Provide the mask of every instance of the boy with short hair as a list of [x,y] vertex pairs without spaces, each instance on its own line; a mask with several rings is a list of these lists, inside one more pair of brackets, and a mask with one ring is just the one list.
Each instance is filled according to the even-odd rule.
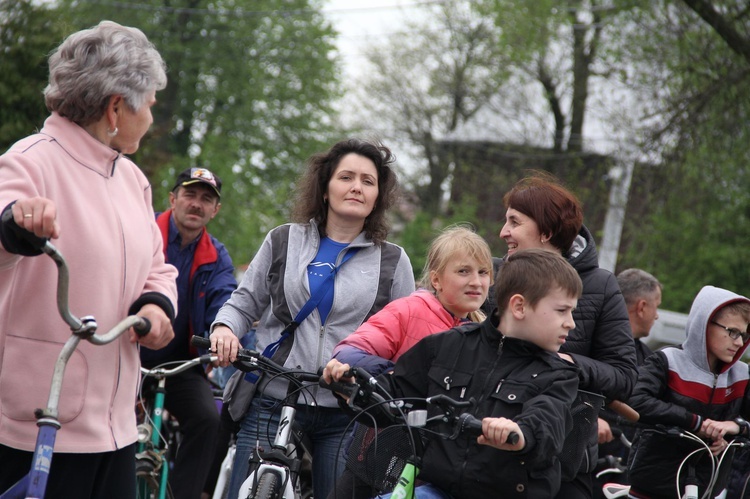
[[[421,487],[417,489],[417,497],[453,497],[457,499],[487,497],[522,497],[546,499],[554,496],[560,485],[560,465],[557,455],[571,426],[570,406],[575,399],[578,385],[578,368],[557,356],[557,352],[574,326],[572,314],[582,290],[581,281],[577,273],[561,255],[542,249],[529,249],[511,255],[498,273],[496,285],[497,312],[480,324],[471,324],[426,337],[399,358],[392,375],[382,374],[378,379],[394,397],[425,397],[444,394],[456,399],[476,399],[478,403],[472,413],[483,422],[483,435],[477,438],[433,439],[427,444],[419,478],[430,483],[431,495],[423,495]],[[333,359],[326,367],[323,375],[327,380],[340,379],[349,366]],[[505,443],[511,431],[520,435],[517,444]],[[443,495],[435,496],[435,488]]]
[[[724,289],[706,285],[697,295],[691,307],[686,327],[687,337],[681,346],[664,348],[649,357],[641,368],[636,386],[629,401],[644,423],[677,426],[695,433],[707,440],[714,455],[724,451],[727,445],[726,436],[736,435],[744,430],[732,420],[738,416],[750,418],[750,393],[748,382],[750,375],[748,365],[739,361],[748,345],[750,316],[750,299]],[[699,446],[644,429],[638,438],[637,446],[631,452],[630,467],[631,493],[634,497],[671,498],[675,496],[677,471],[683,459]],[[704,494],[711,470],[710,460],[702,453],[695,456],[701,458],[696,467],[700,493]],[[679,487],[683,488],[686,474],[683,470]]]

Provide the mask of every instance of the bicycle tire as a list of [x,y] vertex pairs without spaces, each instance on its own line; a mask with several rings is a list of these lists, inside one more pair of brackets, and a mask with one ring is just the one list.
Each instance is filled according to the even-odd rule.
[[253,499],[278,499],[280,493],[281,483],[279,475],[272,471],[265,471],[259,478],[257,492]]

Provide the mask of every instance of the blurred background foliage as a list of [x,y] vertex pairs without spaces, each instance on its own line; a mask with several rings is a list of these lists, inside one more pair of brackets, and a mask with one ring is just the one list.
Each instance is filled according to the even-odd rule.
[[[359,135],[383,139],[398,155],[404,198],[393,216],[392,240],[407,248],[419,278],[428,243],[443,226],[462,221],[471,222],[501,257],[506,247],[497,236],[503,221],[502,195],[530,169],[544,169],[555,174],[583,200],[587,224],[602,247],[614,246],[618,258],[615,272],[636,265],[656,275],[665,285],[663,308],[686,312],[699,288],[707,283],[750,294],[747,242],[750,238],[750,11],[745,3],[728,0],[455,0],[419,2],[424,14],[403,23],[401,34],[373,40],[354,76],[346,75],[337,42],[338,33],[321,0],[58,0],[54,1],[0,0],[0,150],[41,127],[47,114],[41,93],[47,78],[46,56],[67,34],[106,19],[141,28],[161,52],[169,67],[169,86],[157,95],[154,125],[134,158],[153,182],[155,210],[167,208],[167,193],[177,172],[190,166],[207,166],[225,181],[221,212],[208,229],[228,246],[236,265],[247,264],[269,229],[287,220],[295,181],[308,157],[346,136]],[[627,201],[616,240],[606,230],[612,191],[624,187]]]

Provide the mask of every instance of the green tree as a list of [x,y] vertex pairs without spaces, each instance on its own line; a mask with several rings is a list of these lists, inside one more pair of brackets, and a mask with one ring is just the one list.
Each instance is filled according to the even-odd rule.
[[16,141],[40,128],[48,113],[45,107],[42,92],[46,85],[48,78],[47,57],[49,53],[60,41],[63,35],[54,11],[42,6],[36,5],[32,0],[0,0],[0,92],[0,152],[3,152]]
[[[746,49],[750,44],[750,11],[740,3],[730,1],[712,2],[711,15],[707,2],[686,1],[656,1],[634,18],[640,33],[628,47],[633,58],[642,61],[632,72],[631,85],[645,95],[658,95],[649,126],[644,128],[644,152],[662,159],[657,173],[664,181],[652,186],[646,197],[631,203],[632,235],[638,239],[623,256],[623,265],[647,267],[665,283],[664,307],[687,312],[695,295],[702,286],[708,284],[724,287],[745,295],[750,294],[750,268],[746,265],[747,243],[750,232],[750,177],[747,166],[750,155],[750,60]],[[645,205],[647,209],[639,212],[634,210]]]
[[157,94],[153,127],[135,158],[156,186],[154,201],[157,210],[165,207],[168,191],[177,173],[188,166],[204,166],[218,173],[225,183],[221,211],[209,229],[225,243],[238,264],[249,261],[267,231],[287,218],[293,184],[308,156],[329,146],[335,135],[332,103],[340,94],[338,83],[339,63],[333,54],[335,33],[320,11],[318,0],[157,0],[138,5],[108,0],[59,0],[67,10],[76,29],[92,25],[105,18],[141,29],[157,47],[169,67],[167,88]]
[[594,80],[611,79],[621,65],[621,61],[611,56],[612,44],[629,12],[641,2],[637,0],[539,0],[532,2],[521,0],[478,0],[474,6],[479,12],[492,18],[499,33],[500,48],[522,81],[532,82],[541,87],[552,127],[551,141],[553,152],[559,154],[564,152],[577,153],[585,149],[584,125],[590,108],[589,101]]

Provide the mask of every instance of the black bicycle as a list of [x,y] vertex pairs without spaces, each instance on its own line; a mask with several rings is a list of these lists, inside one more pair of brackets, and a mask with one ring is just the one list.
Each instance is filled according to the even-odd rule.
[[[734,436],[724,451],[717,456],[713,456],[707,442],[691,432],[678,427],[655,424],[648,424],[637,421],[628,420],[619,416],[605,415],[613,430],[613,434],[621,435],[624,428],[630,428],[638,431],[636,438],[644,438],[652,433],[674,439],[674,444],[685,448],[685,456],[680,463],[675,482],[675,497],[683,499],[705,499],[727,497],[728,476],[732,465],[733,453],[739,448],[748,448],[750,441],[746,436]],[[604,483],[602,489],[604,496],[609,499],[629,497],[630,485],[617,483]],[[696,465],[699,460],[705,460],[707,455],[711,470],[708,484],[701,486],[696,475]],[[629,469],[616,459],[611,461],[612,467],[600,471],[601,477],[611,473],[619,474]],[[750,435],[750,423],[739,417],[734,420],[741,427],[743,435]],[[630,457],[629,464],[632,468],[637,463],[639,450],[635,449],[635,455]],[[621,441],[629,448],[633,445],[628,439],[621,436]],[[743,490],[739,497],[746,497],[746,490]]]
[[[464,436],[475,438],[483,434],[482,421],[469,412],[477,405],[475,399],[456,400],[442,394],[420,399],[395,399],[365,369],[354,367],[342,376],[353,379],[353,383],[339,382],[327,383],[321,379],[321,386],[346,397],[349,408],[357,415],[352,422],[368,420],[375,425],[358,425],[349,448],[347,467],[358,478],[378,494],[391,493],[391,499],[405,499],[415,497],[415,482],[421,468],[424,449],[428,438],[455,439]],[[520,436],[512,431],[507,438],[507,443],[516,444]],[[428,416],[428,409],[416,408],[422,406],[437,408],[433,416]]]

